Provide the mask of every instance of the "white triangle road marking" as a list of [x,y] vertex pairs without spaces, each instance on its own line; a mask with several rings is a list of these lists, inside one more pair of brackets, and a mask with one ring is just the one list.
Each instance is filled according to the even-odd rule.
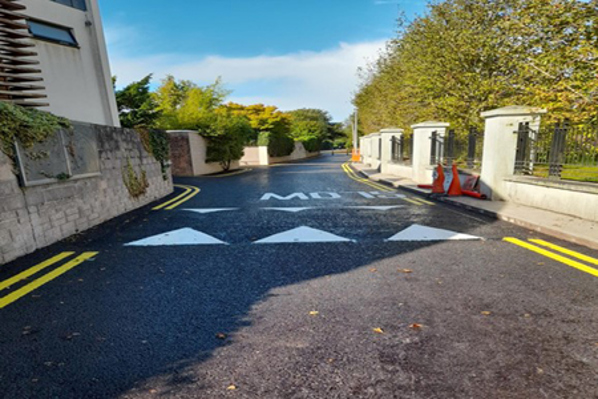
[[328,232],[312,228],[306,226],[302,226],[297,228],[273,235],[257,241],[254,244],[295,243],[306,243],[329,242],[355,242],[352,240],[338,236]]
[[434,241],[457,240],[482,240],[482,237],[475,236],[457,232],[414,224],[385,241]]
[[270,210],[281,211],[293,213],[297,213],[306,210],[313,209],[310,207],[280,207],[282,208],[274,207],[266,207],[261,209]]
[[403,208],[406,206],[400,205],[396,205],[394,206],[351,206],[347,208],[354,209],[374,210],[384,211],[387,211],[393,209],[399,208]]
[[124,246],[168,246],[191,245],[212,245],[221,244],[228,245],[228,244],[209,235],[190,228],[184,228],[153,236],[126,244]]
[[201,214],[206,214],[219,212],[232,211],[238,210],[240,208],[195,208],[191,209],[182,209],[185,211],[189,211]]

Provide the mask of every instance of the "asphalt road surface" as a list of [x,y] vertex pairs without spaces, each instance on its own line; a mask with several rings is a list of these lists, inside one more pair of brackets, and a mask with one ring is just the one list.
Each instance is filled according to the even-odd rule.
[[235,176],[178,179],[181,186],[172,196],[0,268],[0,398],[568,398],[598,398],[598,252],[382,186],[367,182],[343,167],[346,157],[329,155],[307,162],[260,168]]

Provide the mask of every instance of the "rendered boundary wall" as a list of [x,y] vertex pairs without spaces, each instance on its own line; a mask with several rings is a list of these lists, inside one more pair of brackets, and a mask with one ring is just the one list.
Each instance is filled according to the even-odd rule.
[[[180,130],[182,131],[167,131],[170,140],[172,171],[173,176],[198,176],[221,172],[223,170],[219,163],[206,163],[207,147],[207,140],[194,131]],[[232,162],[231,169],[239,168],[239,162]]]
[[[206,163],[207,147],[208,143],[206,139],[194,131],[185,131],[168,131],[170,142],[172,166],[172,172],[174,176],[199,176],[222,172],[223,170],[219,163]],[[288,162],[316,157],[321,154],[318,152],[307,152],[302,143],[296,142],[294,150],[290,155],[282,157],[269,157],[267,146],[249,146],[244,148],[244,156],[238,161],[232,163],[231,169],[236,169],[242,166],[266,166],[271,164]]]
[[[0,265],[97,225],[122,214],[138,208],[167,195],[173,191],[172,179],[168,170],[164,181],[161,165],[144,148],[138,134],[134,130],[95,125],[85,125],[96,133],[100,162],[100,174],[94,177],[76,178],[58,182],[28,187],[21,187],[10,160],[0,151]],[[148,185],[146,193],[137,198],[132,198],[124,182],[123,173],[129,162],[138,176],[145,170]],[[84,124],[74,123],[75,135],[78,127]]]

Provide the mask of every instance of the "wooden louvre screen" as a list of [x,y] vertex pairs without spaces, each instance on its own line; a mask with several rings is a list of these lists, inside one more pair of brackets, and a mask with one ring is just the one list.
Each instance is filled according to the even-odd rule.
[[37,53],[33,50],[35,46],[29,39],[31,38],[26,21],[26,16],[21,13],[27,8],[16,0],[0,0],[0,101],[5,101],[28,107],[38,107],[45,106],[49,104],[38,101],[47,97],[43,92],[45,87],[37,83],[43,80],[40,75],[39,62],[36,58]]

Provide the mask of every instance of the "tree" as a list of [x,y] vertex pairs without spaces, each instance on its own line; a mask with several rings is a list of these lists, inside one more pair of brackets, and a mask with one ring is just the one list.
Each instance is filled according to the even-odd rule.
[[481,126],[480,112],[505,105],[521,104],[543,107],[561,118],[583,121],[596,117],[598,105],[598,26],[597,1],[559,0],[444,0],[430,5],[428,13],[408,24],[400,19],[397,37],[389,42],[385,51],[375,62],[361,71],[361,85],[353,100],[360,112],[360,129],[368,133],[390,126],[407,127],[414,123],[432,119],[442,119],[463,132],[469,126]]
[[291,126],[290,135],[295,141],[299,141],[303,143],[305,148],[309,151],[318,151],[323,141],[327,139],[331,123],[331,116],[325,111],[317,109],[299,109],[288,113],[291,115]]
[[228,171],[233,161],[239,160],[243,155],[243,150],[248,137],[252,133],[253,129],[245,117],[223,112],[210,114],[209,120],[202,128],[199,133],[208,140],[208,144],[206,162],[218,162],[224,171]]
[[256,142],[260,133],[264,132],[268,132],[272,135],[277,136],[285,136],[289,134],[291,121],[290,115],[279,110],[274,106],[266,106],[262,104],[258,104],[246,106],[230,102],[222,107],[233,115],[246,117],[254,131],[250,138],[250,142]]
[[[122,89],[115,92],[121,126],[128,128],[143,128],[148,129],[154,127],[161,114],[155,101],[150,91],[150,83],[152,76],[151,74],[137,82],[133,82]],[[113,78],[113,82],[116,83],[116,78]]]
[[211,114],[219,107],[230,92],[224,88],[220,79],[217,79],[213,84],[205,86],[199,86],[190,81],[183,80],[177,81],[173,76],[168,76],[162,82],[161,86],[155,92],[153,97],[158,104],[158,108],[161,112],[161,117],[158,122],[158,126],[164,129],[172,130],[179,129],[187,129],[196,130],[205,126],[206,123],[209,123]]

